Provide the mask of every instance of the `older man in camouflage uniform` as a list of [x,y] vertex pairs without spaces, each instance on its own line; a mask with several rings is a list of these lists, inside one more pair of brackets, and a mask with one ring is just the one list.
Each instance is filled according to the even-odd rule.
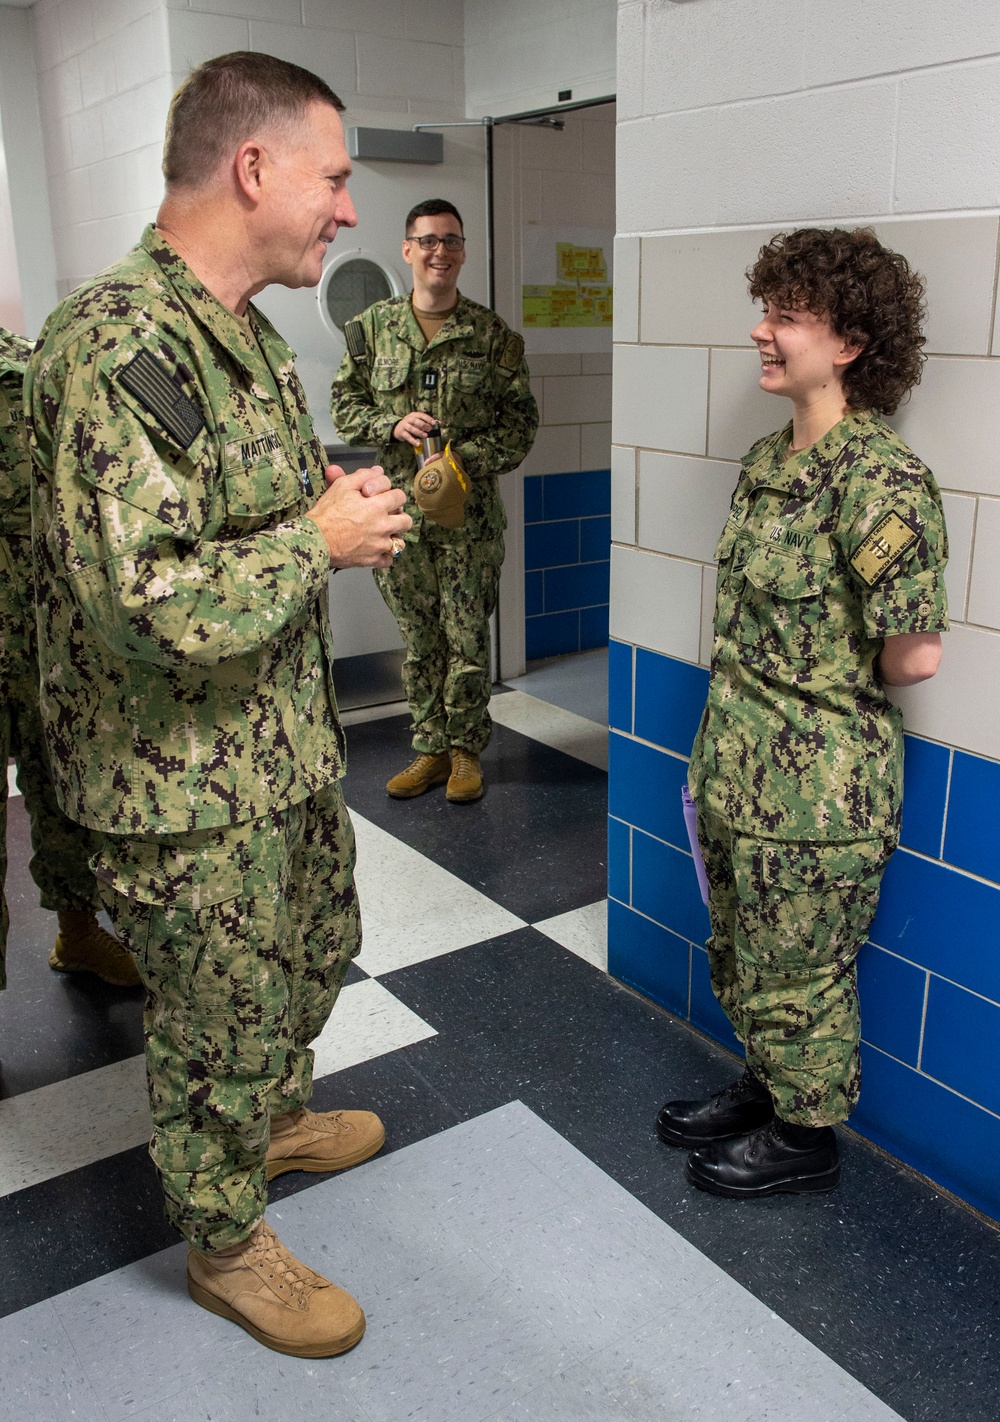
[[[98,847],[97,837],[62,813],[54,792],[38,702],[39,677],[30,530],[30,465],[25,435],[22,390],[24,368],[33,346],[26,340],[0,327],[0,757],[4,766],[13,757],[30,822],[33,854],[29,869],[40,891],[41,906],[58,914],[58,933],[48,963],[60,972],[90,972],[115,986],[138,986],[139,977],[134,961],[97,921],[98,887],[88,862]],[[6,776],[0,784],[0,989],[5,985],[5,952],[9,926],[8,906],[3,891],[6,874],[6,811],[8,790]]]
[[235,54],[208,61],[181,86],[171,107],[164,161],[168,192],[156,222],[129,255],[75,292],[50,318],[28,372],[26,392],[35,462],[34,549],[46,615],[41,627],[42,704],[65,807],[105,836],[97,870],[116,926],[138,959],[146,989],[147,1062],[154,1130],[151,1148],[172,1219],[189,1240],[188,1289],[201,1305],[238,1323],[267,1346],[301,1356],[324,1356],[353,1346],[364,1332],[364,1315],[352,1298],[291,1256],[263,1220],[267,1179],[286,1170],[334,1171],[366,1159],[384,1143],[383,1125],[371,1112],[309,1113],[313,1052],[360,939],[352,828],[342,800],[343,744],[334,694],[327,590],[330,567],[386,565],[410,522],[381,471],[326,471],[288,346],[248,298],[270,282],[315,286],[337,228],[357,221],[344,183],[350,171],[336,97],[315,75],[264,55]]
[[[406,510],[413,520],[405,557],[375,574],[383,597],[396,618],[406,647],[403,680],[412,718],[415,761],[386,784],[390,796],[409,799],[446,780],[447,799],[458,804],[478,799],[484,792],[479,757],[490,739],[490,621],[496,602],[506,520],[496,478],[521,463],[529,451],[539,422],[521,339],[495,313],[458,294],[457,283],[466,252],[459,212],[445,200],[433,199],[416,206],[407,217],[402,257],[413,268],[414,294],[376,303],[346,327],[348,348],[333,386],[331,410],[338,431],[349,444],[373,443],[394,486],[407,494]],[[443,527],[419,509],[414,497],[415,448],[436,424],[458,455],[472,484],[460,528]]]

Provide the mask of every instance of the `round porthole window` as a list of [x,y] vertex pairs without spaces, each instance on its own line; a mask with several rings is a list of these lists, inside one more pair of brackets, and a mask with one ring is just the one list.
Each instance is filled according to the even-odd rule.
[[342,334],[345,324],[377,301],[399,294],[400,288],[393,272],[361,252],[344,256],[330,265],[323,275],[318,293],[321,318],[330,331]]

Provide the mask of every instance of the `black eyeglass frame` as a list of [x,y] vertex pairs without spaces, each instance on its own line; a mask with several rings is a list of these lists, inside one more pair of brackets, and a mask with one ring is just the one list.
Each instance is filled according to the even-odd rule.
[[465,237],[458,234],[448,234],[442,237],[434,234],[425,234],[418,236],[407,236],[405,240],[409,242],[416,242],[420,247],[422,251],[429,253],[436,250],[439,245],[444,247],[448,251],[456,252],[462,250],[466,241]]

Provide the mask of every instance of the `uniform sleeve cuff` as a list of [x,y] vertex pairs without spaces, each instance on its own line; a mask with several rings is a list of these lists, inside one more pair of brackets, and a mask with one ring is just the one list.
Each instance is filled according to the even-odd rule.
[[317,523],[312,518],[304,517],[278,525],[274,530],[274,535],[282,540],[297,565],[307,598],[317,595],[326,585],[330,569],[330,557],[328,545]]

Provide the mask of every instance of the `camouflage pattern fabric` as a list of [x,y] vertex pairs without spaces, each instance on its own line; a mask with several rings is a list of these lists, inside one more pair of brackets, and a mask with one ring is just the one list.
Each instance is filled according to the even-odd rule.
[[[395,569],[375,575],[387,603],[396,614],[407,649],[404,679],[414,725],[413,746],[419,750],[448,748],[439,742],[443,727],[454,726],[471,740],[448,743],[479,751],[490,735],[487,607],[494,607],[506,520],[496,478],[519,465],[530,450],[539,420],[521,340],[495,313],[460,295],[456,309],[428,344],[417,322],[408,295],[373,304],[359,318],[364,333],[364,354],[346,353],[332,388],[331,411],[336,428],[347,444],[372,444],[392,484],[406,493],[405,510],[414,521]],[[416,460],[411,446],[392,439],[394,425],[414,409],[434,415],[472,479],[463,528],[445,530],[424,515],[412,497]],[[447,658],[441,655],[440,638],[431,625],[436,615],[447,646]],[[456,597],[464,599],[464,612],[456,614]],[[440,593],[453,594],[448,609]],[[401,568],[409,559],[415,565],[410,573]],[[417,666],[427,652],[427,666]]]
[[831,1125],[846,1119],[857,1103],[860,1086],[860,1029],[856,960],[876,911],[881,877],[895,844],[868,839],[850,843],[781,843],[735,832],[726,821],[712,814],[699,814],[699,836],[709,882],[712,935],[707,944],[713,990],[745,1048],[748,1063],[770,1091],[780,1118],[805,1126]]
[[264,1212],[270,1117],[304,1106],[312,1092],[313,1052],[308,1045],[322,1032],[361,940],[359,909],[353,881],[354,835],[338,783],[332,783],[310,798],[246,824],[177,835],[107,837],[96,864],[104,898],[120,941],[134,953],[146,988],[146,1057],[154,1131],[150,1150],[165,1190],[168,1217],[193,1245],[218,1250],[243,1240]]
[[146,1054],[155,1132],[152,1147],[172,1218],[194,1244],[218,1248],[245,1238],[263,1210],[269,1112],[303,1105],[312,1087],[309,1042],[323,1028],[359,938],[351,827],[338,789],[344,751],[333,691],[326,541],[306,512],[324,488],[324,451],[316,439],[290,349],[255,307],[240,321],[209,293],[172,248],[149,227],[134,251],[69,297],[50,317],[27,371],[25,394],[33,459],[32,528],[40,603],[41,706],[64,806],[106,836],[97,864],[103,894],[123,945],[134,952],[147,989]]
[[40,628],[41,700],[61,804],[73,818],[108,833],[177,833],[258,819],[270,810],[306,798],[341,773],[343,750],[332,684],[332,645],[328,611],[329,550],[316,523],[302,516],[324,489],[325,454],[315,437],[289,347],[254,307],[242,323],[208,292],[172,248],[149,227],[134,251],[69,296],[49,318],[27,372],[25,394],[31,450],[38,471],[33,491],[33,535],[39,598],[47,610]]
[[489,619],[495,609],[500,568],[489,560],[490,544],[457,549],[446,530],[427,521],[420,539],[386,570],[376,570],[376,579],[386,603],[396,618],[406,649],[402,681],[413,719],[413,746],[419,753],[440,754],[459,746],[479,754],[489,742],[492,726],[488,708],[491,691]]
[[[811,449],[786,459],[792,426],[758,442],[746,456],[717,554],[719,565],[711,674],[707,703],[692,755],[689,782],[692,798],[740,831],[775,839],[849,841],[898,835],[902,788],[902,717],[879,681],[875,662],[885,635],[947,630],[943,573],[948,551],[940,495],[932,475],[883,421],[863,412],[850,414]],[[878,568],[872,555],[895,540],[902,553]]]
[[787,458],[792,425],[754,445],[745,460],[717,553],[719,565],[710,690],[689,767],[689,788],[699,807],[699,836],[708,874],[712,936],[708,945],[713,988],[783,1119],[817,1127],[845,1119],[857,1101],[859,1024],[855,961],[876,910],[881,874],[898,841],[902,788],[902,717],[879,682],[876,659],[886,636],[948,628],[944,584],[947,542],[939,492],[932,476],[883,420],[852,412],[812,448]]
[[[93,834],[65,817],[56,800],[38,705],[38,671],[33,572],[30,539],[30,465],[25,437],[21,388],[25,363],[32,344],[0,327],[0,759],[5,769],[11,757],[17,766],[17,782],[28,812],[33,853],[28,867],[40,892],[40,905],[49,911],[88,910],[97,904],[96,883],[87,863],[98,845]],[[8,906],[3,891],[7,866],[6,835],[8,790],[6,772],[0,784],[0,989],[6,985],[5,952],[9,926]]]

